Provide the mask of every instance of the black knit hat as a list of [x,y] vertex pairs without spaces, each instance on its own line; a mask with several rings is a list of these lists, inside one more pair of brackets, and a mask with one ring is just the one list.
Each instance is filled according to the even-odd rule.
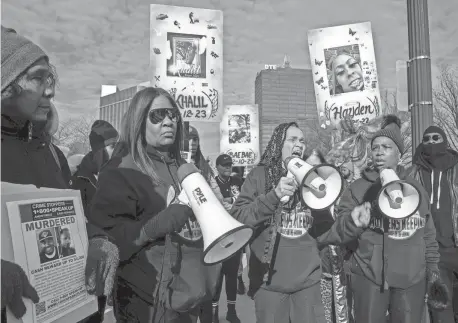
[[382,124],[381,129],[372,137],[371,146],[376,137],[386,137],[391,139],[395,143],[399,150],[402,155],[405,149],[404,144],[403,138],[401,132],[401,120],[397,116],[393,115],[386,115]]
[[90,143],[92,151],[96,151],[112,144],[116,143],[118,138],[118,133],[116,129],[108,122],[103,120],[96,120],[92,126],[89,138]]

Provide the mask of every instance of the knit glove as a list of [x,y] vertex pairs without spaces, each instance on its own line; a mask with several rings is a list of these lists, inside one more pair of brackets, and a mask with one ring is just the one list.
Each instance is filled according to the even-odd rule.
[[447,287],[442,280],[438,271],[427,269],[426,274],[427,272],[427,285],[428,303],[430,307],[436,310],[442,310],[448,307],[450,300],[450,295]]
[[119,251],[116,245],[105,238],[101,237],[96,237],[89,240],[88,254],[85,271],[86,283],[86,288],[89,294],[97,296],[106,295],[108,305],[112,306],[112,293],[116,272],[119,262]]
[[22,298],[25,297],[30,299],[35,303],[39,303],[39,297],[35,289],[31,285],[23,269],[19,265],[2,259],[1,262],[1,309],[8,307],[17,319],[21,318],[26,312],[26,308]]
[[187,222],[189,218],[193,219],[194,215],[192,210],[189,206],[181,204],[171,204],[164,210],[152,218],[144,225],[143,229],[148,237],[152,240],[162,237],[170,233],[175,232],[179,232]]

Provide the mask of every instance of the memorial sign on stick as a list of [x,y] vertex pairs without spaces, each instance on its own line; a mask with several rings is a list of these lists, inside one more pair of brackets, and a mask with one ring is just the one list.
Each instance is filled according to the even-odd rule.
[[342,120],[358,123],[366,123],[382,114],[380,100],[379,84],[370,22],[361,23],[312,30],[308,32],[309,47],[320,126],[324,129],[334,130],[339,129]]
[[233,160],[233,166],[249,166],[256,165],[260,160],[259,133],[259,118],[257,105],[230,105],[225,108],[220,127],[221,134],[220,151],[231,156]]
[[197,8],[182,7],[151,4],[150,9],[151,13],[150,50],[150,57],[152,73],[152,85],[169,91],[176,100],[184,121],[195,121],[220,122],[222,114],[223,100],[223,15],[222,11]]

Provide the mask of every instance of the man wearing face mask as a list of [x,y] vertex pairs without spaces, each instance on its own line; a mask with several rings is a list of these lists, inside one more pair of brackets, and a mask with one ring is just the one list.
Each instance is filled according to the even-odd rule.
[[[435,238],[435,227],[430,215],[430,210],[426,192],[417,181],[407,175],[405,170],[399,166],[400,158],[405,149],[400,129],[401,122],[395,115],[386,116],[381,128],[374,136],[371,143],[373,166],[364,170],[361,178],[352,183],[345,192],[337,208],[338,215],[336,224],[363,206],[372,216],[368,227],[359,233],[357,246],[351,257],[351,287],[354,300],[354,317],[356,322],[375,323],[386,322],[386,311],[390,312],[389,322],[421,322],[424,311],[426,291],[430,294],[429,303],[436,308],[443,308],[447,301],[447,290],[441,280],[437,264],[439,259],[438,248]],[[382,187],[379,173],[385,169],[393,169],[398,176],[419,189],[421,196],[421,204],[417,212],[409,218],[401,220],[389,219],[382,216],[376,204],[378,195]],[[319,237],[318,242],[334,231],[334,224],[330,231]],[[341,240],[336,240],[333,244],[340,244]]]
[[[429,194],[429,203],[431,208],[431,212],[436,229],[436,239],[439,245],[440,260],[439,265],[441,276],[449,290],[453,299],[453,287],[454,275],[458,275],[458,152],[448,148],[448,140],[443,130],[435,126],[431,126],[424,131],[423,142],[418,146],[413,159],[412,174],[424,187]],[[440,311],[432,309],[433,323],[454,323],[453,305],[449,304],[448,308]]]
[[[309,231],[313,223],[313,218],[310,211],[301,201],[295,179],[289,178],[284,163],[288,157],[302,158],[305,150],[305,136],[296,123],[282,123],[275,129],[258,166],[253,169],[246,178],[239,195],[230,212],[240,222],[258,227],[250,247],[251,251],[249,266],[250,289],[254,292],[257,323],[281,323],[324,322],[325,315],[320,292],[321,262],[315,238],[310,235]],[[366,218],[366,214],[354,212],[354,217],[346,218],[339,222],[339,228],[336,232],[344,230],[350,240],[356,238],[357,229],[362,223],[358,218]],[[289,196],[288,202],[280,202],[284,196]],[[338,239],[331,234],[328,236],[329,240]]]

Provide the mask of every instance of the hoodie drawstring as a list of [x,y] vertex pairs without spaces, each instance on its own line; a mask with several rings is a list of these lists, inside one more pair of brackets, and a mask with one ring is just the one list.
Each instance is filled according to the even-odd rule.
[[[442,171],[439,171],[439,178],[437,192],[437,198],[436,209],[440,209],[440,203],[441,187]],[[431,173],[431,192],[430,203],[432,206],[434,199],[434,170],[432,170]]]
[[438,192],[437,203],[436,208],[439,209],[440,209],[440,199],[441,189],[441,185],[442,171],[440,171],[439,174]]

